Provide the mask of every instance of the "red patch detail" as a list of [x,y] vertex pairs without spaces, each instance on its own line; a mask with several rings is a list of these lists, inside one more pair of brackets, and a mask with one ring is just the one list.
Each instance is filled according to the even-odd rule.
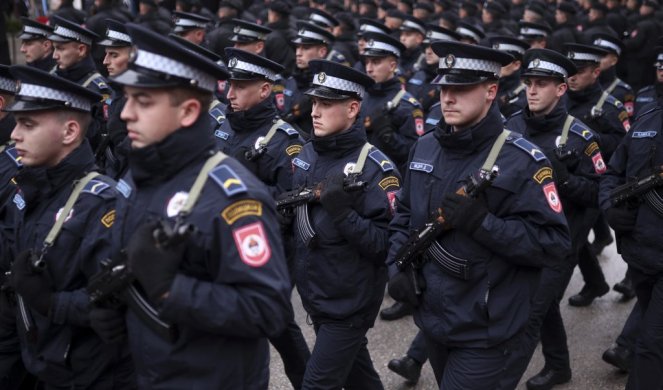
[[631,38],[635,38],[637,36],[638,32],[638,30],[633,30],[631,33]]
[[396,196],[398,192],[399,191],[387,191],[386,194],[388,198],[390,210],[392,216],[395,214],[396,210]]
[[630,123],[628,119],[627,119],[622,122],[623,126],[627,133],[630,129]]
[[218,80],[217,82],[217,86],[218,92],[223,94],[224,91],[225,93],[226,85],[227,81],[225,80]]
[[279,94],[275,94],[275,102],[276,106],[279,111],[283,111],[284,109],[285,103],[284,94],[282,93],[277,93]]
[[103,107],[103,112],[104,120],[107,121],[108,121],[109,117],[109,106],[108,104],[104,104]]
[[599,152],[592,156],[592,159],[595,171],[598,174],[602,174],[606,172],[607,168],[605,163],[600,152]]
[[624,106],[630,118],[633,115],[634,111],[634,102],[626,102],[625,101]]
[[271,256],[271,250],[262,222],[259,221],[233,230],[233,237],[242,261],[246,264],[252,267],[259,267],[267,263]]
[[562,205],[555,186],[554,182],[551,182],[542,187],[547,201],[552,210],[558,213],[562,213]]
[[415,118],[415,127],[416,133],[420,136],[424,134],[424,122],[423,118]]

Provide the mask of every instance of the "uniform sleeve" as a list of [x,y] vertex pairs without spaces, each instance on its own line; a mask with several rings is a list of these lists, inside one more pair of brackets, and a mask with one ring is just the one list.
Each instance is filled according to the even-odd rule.
[[626,168],[628,160],[628,149],[632,138],[628,136],[618,145],[609,162],[606,173],[601,176],[599,196],[599,206],[604,211],[613,206],[609,196],[610,192],[620,185],[625,183]]
[[230,224],[219,216],[212,221],[212,232],[204,244],[209,270],[213,270],[212,281],[199,279],[179,272],[174,280],[168,297],[161,307],[160,315],[164,320],[179,323],[211,333],[240,337],[260,337],[277,335],[285,328],[290,302],[290,283],[274,207],[252,199],[243,199],[243,209],[235,209],[232,215],[246,214]]
[[593,208],[598,207],[598,191],[600,175],[605,171],[605,164],[599,147],[596,141],[592,138],[583,150],[578,150],[579,160],[575,169],[569,169],[569,177],[567,182],[560,186],[559,190],[561,195],[577,204]]
[[[628,118],[628,114],[620,103],[620,108],[613,107],[605,112],[602,117],[594,121],[590,126],[596,126],[597,128],[592,127],[592,130],[594,130],[600,134],[600,147],[604,154],[609,158],[626,133],[630,125]],[[611,103],[607,102],[604,104],[607,105]]]
[[[408,152],[418,138],[414,113],[416,109],[421,114],[421,109],[416,108],[409,104],[401,103],[392,117],[396,126],[396,130],[393,134],[392,140],[387,144],[381,145],[384,149],[388,148],[390,150],[382,150],[388,155],[400,166],[403,162],[407,161]],[[420,115],[422,133],[423,131],[423,114]]]
[[[291,138],[279,131],[275,136],[278,140],[274,140],[267,146],[268,150],[267,154],[262,157],[260,162],[261,176],[270,177],[266,184],[268,185],[270,194],[275,198],[281,193],[292,190],[292,178],[293,174],[292,165],[292,160],[301,150],[302,141],[298,138]],[[271,145],[273,145],[274,150],[269,150]]]

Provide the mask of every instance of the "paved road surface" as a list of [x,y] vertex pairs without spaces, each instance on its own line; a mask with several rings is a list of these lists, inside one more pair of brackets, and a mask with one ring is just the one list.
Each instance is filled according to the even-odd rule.
[[[579,291],[582,286],[582,278],[577,268],[561,306],[568,333],[573,377],[570,383],[554,388],[561,390],[615,390],[624,388],[627,376],[601,360],[601,354],[614,341],[631,309],[633,301],[625,303],[620,301],[621,295],[613,291],[595,301],[591,306],[584,308],[576,308],[568,305],[565,299]],[[424,368],[419,382],[415,387],[406,386],[403,379],[388,369],[387,364],[390,359],[402,356],[417,330],[410,316],[393,322],[387,322],[377,319],[375,327],[368,332],[369,343],[368,347],[377,370],[386,390],[417,389],[436,389],[432,370],[427,363]],[[617,253],[613,243],[599,258],[608,282],[611,286],[623,277],[626,266]],[[271,368],[270,389],[284,390],[292,388],[284,374],[281,360],[277,352],[272,348],[271,352],[272,360]],[[300,298],[295,292],[292,297],[298,322],[303,330],[309,346],[313,347],[315,337],[311,326],[306,325],[306,314],[302,308]],[[535,374],[543,367],[543,359],[538,348],[518,389],[525,389],[524,381]],[[382,307],[390,306],[393,301],[386,296]]]

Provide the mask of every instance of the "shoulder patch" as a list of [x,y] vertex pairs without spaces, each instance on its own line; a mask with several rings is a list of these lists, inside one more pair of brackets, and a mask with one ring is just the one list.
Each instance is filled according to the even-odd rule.
[[300,153],[302,149],[302,145],[300,145],[294,144],[296,145],[291,145],[286,148],[285,150],[287,155],[290,156],[296,155]]
[[593,141],[595,142],[591,142],[585,149],[584,152],[587,156],[591,156],[593,153],[599,149],[597,142]]
[[542,184],[546,179],[553,179],[552,170],[552,168],[548,167],[542,167],[534,174],[533,178],[538,184]]
[[398,178],[394,176],[388,176],[383,179],[379,182],[379,186],[384,190],[386,190],[391,187],[395,187],[398,188],[400,187],[400,183]]
[[374,150],[368,154],[368,157],[376,163],[381,168],[383,172],[391,171],[395,169],[391,161],[379,150]]
[[279,127],[278,130],[280,130],[284,132],[290,137],[298,136],[299,133],[298,132],[293,126],[287,123],[285,123]]
[[101,224],[107,228],[111,228],[114,223],[116,215],[116,210],[114,209],[109,211],[101,217]]
[[408,102],[418,108],[422,106],[421,105],[419,101],[411,94],[408,92],[407,92],[403,95],[402,99]]
[[262,216],[262,203],[256,200],[242,200],[231,204],[224,209],[221,213],[222,217],[228,225],[232,225],[234,223],[239,219],[246,216]]
[[129,198],[133,189],[131,187],[125,180],[121,179],[117,182],[116,188],[125,198]]
[[593,136],[592,132],[581,124],[581,123],[575,121],[572,125],[569,130],[573,133],[578,135],[584,139],[585,140],[590,140]]
[[651,130],[647,131],[634,131],[632,134],[632,138],[653,138],[657,135],[657,131]]
[[434,168],[433,165],[427,163],[421,162],[412,161],[409,165],[409,169],[411,170],[420,171],[428,173],[432,172]]
[[94,79],[93,78],[92,83],[93,83],[100,89],[109,89],[109,87],[105,80],[101,77],[98,77]]
[[408,84],[418,85],[422,85],[423,84],[423,80],[416,78],[412,78],[408,80]]
[[304,161],[297,157],[293,159],[292,163],[296,166],[304,170],[308,170],[310,168],[310,164]]
[[226,117],[222,109],[217,106],[216,106],[209,111],[209,115],[216,120],[218,124],[222,124],[226,119]]
[[512,141],[512,144],[525,152],[537,162],[544,160],[546,158],[543,152],[537,147],[524,138],[520,137]]
[[231,197],[238,194],[247,192],[247,188],[238,175],[234,171],[232,168],[225,164],[223,164],[218,166],[209,172],[209,177],[213,179],[218,184],[228,197]]
[[98,180],[94,179],[89,181],[83,189],[81,193],[89,193],[94,195],[98,195],[105,190],[111,187],[110,186],[109,184],[100,180]]
[[22,159],[18,154],[15,147],[10,147],[5,150],[5,152],[12,160],[16,165],[16,166],[21,167],[23,162],[19,161]]
[[618,108],[622,108],[623,107],[623,103],[612,95],[608,95],[607,99],[606,97],[606,102],[615,106]]

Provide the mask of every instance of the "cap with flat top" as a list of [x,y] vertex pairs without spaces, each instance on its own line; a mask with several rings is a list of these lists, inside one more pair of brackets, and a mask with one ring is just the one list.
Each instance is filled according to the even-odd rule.
[[615,55],[620,56],[623,51],[624,51],[625,47],[624,43],[621,40],[608,34],[600,33],[596,34],[592,37],[593,45],[601,48],[606,50]]
[[175,26],[173,32],[177,33],[181,33],[196,29],[206,29],[211,22],[211,19],[192,13],[176,11],[173,14],[173,18]]
[[21,20],[23,25],[23,28],[17,38],[23,40],[47,39],[53,32],[53,27],[46,25],[34,20],[22,16]]
[[502,35],[496,35],[489,38],[490,45],[493,49],[505,52],[512,55],[518,60],[522,59],[522,57],[526,50],[530,48],[530,45],[526,42],[522,40],[518,39],[514,37]]
[[366,89],[373,85],[374,81],[367,75],[359,71],[336,62],[325,60],[312,60],[309,64],[309,68],[313,75],[311,86],[305,93],[307,95],[330,100],[341,100],[353,98],[361,100],[364,98]]
[[0,65],[0,93],[5,94],[11,95],[15,95],[18,89],[18,84],[14,77],[10,71],[10,67],[5,65]]
[[225,50],[225,54],[228,59],[227,67],[230,73],[230,80],[265,80],[270,82],[274,82],[279,78],[279,74],[285,70],[283,66],[264,57],[240,49],[227,47]]
[[521,72],[521,77],[525,77],[529,76],[536,77],[563,78],[562,79],[570,77],[577,73],[577,69],[573,62],[561,53],[547,49],[536,48],[526,51],[523,60],[523,66]]
[[267,35],[273,31],[270,28],[239,19],[233,19],[234,26],[233,31],[233,35],[229,40],[233,42],[247,43],[259,41],[264,41],[267,37]]
[[325,28],[332,28],[338,26],[339,24],[338,20],[330,14],[322,10],[318,9],[313,9],[309,16],[309,22]]
[[297,36],[292,42],[297,45],[320,45],[318,44],[331,45],[334,41],[334,35],[325,29],[312,23],[304,21],[297,21],[297,27],[298,31]]
[[130,38],[125,27],[125,23],[112,19],[106,19],[107,27],[105,36],[102,40],[97,43],[99,46],[110,47],[127,47],[132,46],[131,36]]
[[402,52],[405,51],[405,46],[397,39],[389,35],[373,32],[369,32],[364,34],[363,38],[366,40],[366,45],[361,56],[366,57],[383,57],[391,55],[400,58]]
[[63,18],[54,15],[51,19],[54,25],[53,32],[48,38],[50,40],[56,42],[79,42],[86,45],[91,46],[93,42],[98,40],[99,36],[95,33],[87,29],[82,27],[75,23]]
[[498,80],[500,76],[500,72],[502,67],[513,62],[514,57],[504,52],[476,45],[447,41],[434,42],[431,46],[433,50],[440,58],[437,72],[438,76],[430,84],[443,85],[472,85],[481,83],[490,80]]
[[579,68],[585,67],[589,65],[594,65],[599,64],[601,60],[609,51],[600,47],[596,46],[580,44],[566,44],[564,47],[564,52],[569,59]]

